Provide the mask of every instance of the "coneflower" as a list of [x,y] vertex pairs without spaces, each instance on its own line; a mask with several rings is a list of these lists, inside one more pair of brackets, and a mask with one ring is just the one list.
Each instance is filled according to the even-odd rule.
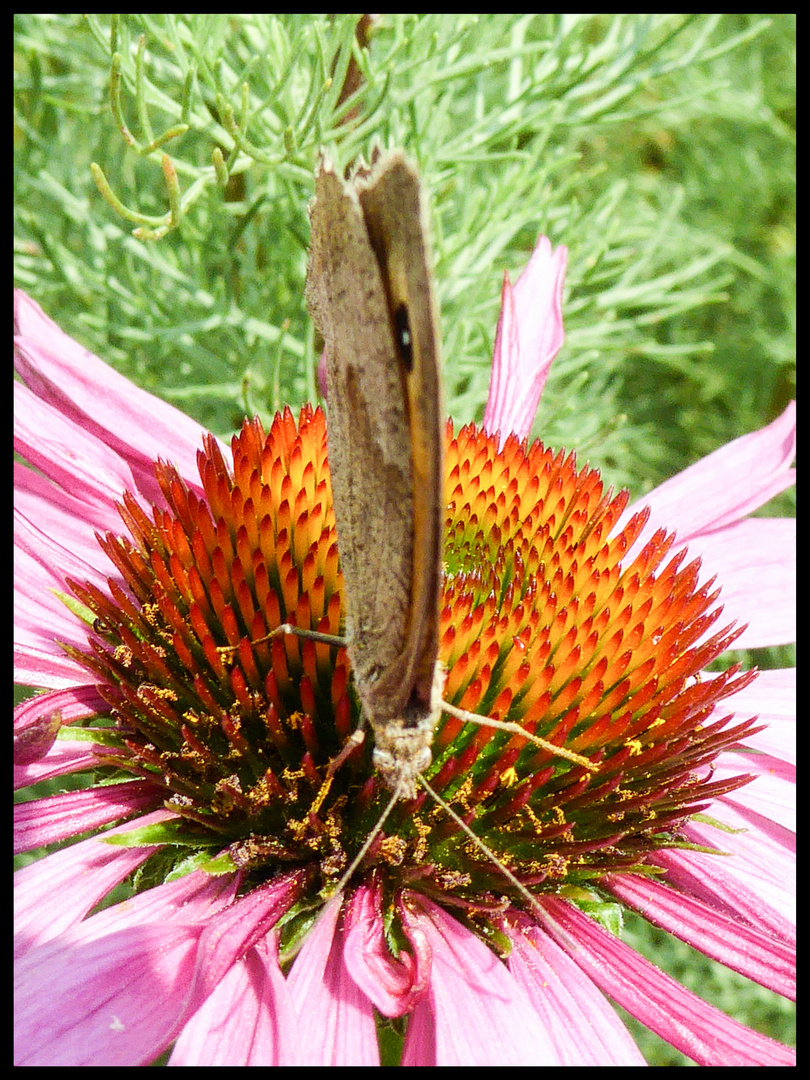
[[[756,627],[758,595],[783,579],[789,524],[742,517],[790,482],[793,413],[715,454],[704,481],[757,459],[723,503],[717,490],[700,526],[701,485],[685,473],[686,505],[670,481],[667,528],[654,498],[637,510],[605,489],[597,472],[524,439],[562,332],[559,304],[565,255],[543,241],[515,289],[506,284],[486,429],[447,426],[446,541],[440,651],[449,703],[518,725],[585,758],[593,768],[558,757],[517,735],[443,718],[434,740],[429,784],[495,856],[493,861],[427,793],[399,802],[341,893],[332,893],[389,799],[364,744],[333,771],[329,766],[359,721],[346,649],[293,635],[265,637],[283,622],[339,635],[344,607],[322,411],[283,412],[268,430],[248,420],[226,451],[169,407],[132,386],[70,340],[22,293],[16,299],[20,451],[39,471],[18,470],[17,604],[19,679],[48,690],[18,710],[18,785],[78,772],[89,786],[18,806],[18,851],[85,836],[17,873],[17,1065],[147,1065],[172,1046],[171,1065],[376,1064],[404,1034],[401,1064],[644,1064],[605,993],[702,1065],[789,1064],[791,1052],[694,997],[610,933],[601,914],[620,902],[764,985],[788,995],[793,973],[786,870],[791,854],[784,823],[767,821],[755,792],[765,782],[781,797],[792,775],[780,761],[780,727],[766,732],[756,696],[765,684],[774,712],[787,675],[705,669],[747,631],[729,620],[729,605]],[[776,568],[735,591],[743,553],[753,567],[766,547]],[[740,527],[749,546],[724,563],[722,541]],[[727,567],[733,603],[724,605]],[[700,557],[718,574],[706,581]]]

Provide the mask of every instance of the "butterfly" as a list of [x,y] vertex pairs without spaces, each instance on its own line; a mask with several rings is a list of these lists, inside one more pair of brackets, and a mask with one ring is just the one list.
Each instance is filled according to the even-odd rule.
[[587,759],[529,734],[517,725],[471,714],[442,701],[445,673],[439,659],[439,624],[444,536],[444,429],[438,309],[434,294],[425,200],[417,170],[400,149],[375,155],[370,166],[361,163],[347,182],[323,156],[315,176],[315,198],[310,208],[312,239],[306,290],[308,307],[325,342],[329,464],[346,603],[346,644],[361,711],[360,724],[332,765],[333,771],[364,738],[367,725],[374,736],[373,764],[393,797],[343,879],[358,865],[397,799],[414,799],[420,786],[451,814],[480,847],[482,843],[430,786],[424,771],[430,766],[432,737],[443,710],[470,722],[506,729],[591,769]]

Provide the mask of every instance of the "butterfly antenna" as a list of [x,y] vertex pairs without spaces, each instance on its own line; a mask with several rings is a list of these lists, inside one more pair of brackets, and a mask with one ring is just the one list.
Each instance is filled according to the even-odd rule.
[[544,916],[542,909],[538,903],[536,898],[512,873],[501,861],[497,856],[473,831],[469,826],[430,785],[422,774],[417,774],[419,782],[427,792],[445,811],[474,843],[503,874],[507,879],[520,893],[535,911]]
[[398,790],[393,793],[389,802],[366,839],[361,848],[341,877],[337,885],[331,892],[330,897],[341,892],[364,858],[380,832],[396,803],[402,798],[402,793]]
[[505,731],[522,736],[526,740],[556,756],[564,758],[593,772],[598,771],[599,766],[589,759],[569,749],[550,742],[527,731],[517,723],[499,720],[476,714],[442,700],[441,706],[443,711],[465,722]]
[[[398,790],[393,793],[389,802],[357,854],[336,885],[326,897],[326,903],[317,916],[307,933],[311,933],[312,929],[323,916],[330,903],[338,897],[362,861],[384,825],[394,806],[402,797],[402,792]],[[285,953],[285,961],[293,959],[301,949],[304,939],[302,938],[293,949]]]

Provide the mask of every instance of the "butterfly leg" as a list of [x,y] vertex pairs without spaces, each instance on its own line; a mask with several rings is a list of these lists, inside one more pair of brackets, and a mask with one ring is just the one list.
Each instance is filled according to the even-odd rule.
[[[283,623],[263,636],[250,641],[250,645],[258,645],[279,637],[290,634],[339,647],[347,645],[346,639],[338,635],[327,634],[305,628],[301,628],[289,623]],[[240,647],[238,644],[218,647],[217,651],[221,653],[236,653]]]
[[327,771],[327,776],[330,781],[337,770],[354,751],[356,748],[362,745],[365,739],[365,723],[362,717],[357,727],[346,740],[341,750],[330,762]]

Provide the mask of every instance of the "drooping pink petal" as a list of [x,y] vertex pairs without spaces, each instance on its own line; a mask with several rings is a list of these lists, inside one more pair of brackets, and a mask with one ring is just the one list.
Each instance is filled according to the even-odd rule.
[[626,515],[634,514],[643,506],[650,507],[651,517],[640,539],[642,544],[658,528],[676,529],[678,543],[690,543],[696,536],[715,531],[740,521],[795,482],[795,472],[791,467],[796,451],[796,402],[791,402],[777,419],[765,427],[730,442],[682,471],[627,508]]
[[397,959],[393,957],[385,938],[381,902],[381,889],[377,884],[371,887],[360,886],[354,892],[347,906],[344,923],[345,937],[344,960],[353,979],[380,1012],[387,1017],[401,1016],[409,1012],[424,994],[430,977],[431,953],[423,937],[415,935],[409,939],[410,951],[403,951]]
[[189,1012],[198,1005],[192,993],[197,947],[212,914],[233,891],[233,882],[197,873],[171,885],[158,886],[128,902],[105,910],[66,931],[60,937],[28,952],[15,966],[15,1063],[19,1066],[147,1065],[176,1035]]
[[754,518],[746,516],[793,483],[796,475],[790,466],[795,454],[795,403],[791,403],[779,418],[766,427],[727,444],[675,476],[626,509],[614,531],[622,529],[631,516],[646,507],[651,515],[626,559],[632,560],[659,527],[675,533],[675,549],[688,542],[690,557],[701,556],[703,581],[716,575],[722,585],[723,625],[733,621],[746,628],[734,644],[737,649],[789,643],[795,640],[795,581],[796,567],[795,520]]
[[795,951],[783,941],[768,936],[747,926],[733,914],[692,897],[652,878],[627,874],[609,876],[602,881],[619,900],[638,911],[650,922],[675,935],[706,955],[781,995],[795,1000]]
[[796,767],[784,761],[760,755],[726,752],[715,765],[714,776],[717,780],[740,775],[745,771],[756,777],[756,781],[735,793],[726,795],[720,800],[723,806],[729,805],[742,813],[758,816],[762,825],[787,830],[793,838],[796,832],[796,807],[795,803],[796,777]]
[[[25,386],[14,383],[14,442],[16,451],[59,489],[70,492],[81,506],[87,506],[86,516],[92,514],[102,523],[113,519],[115,502],[119,501],[124,491],[138,491],[138,483],[129,464],[122,455],[80,424],[34,394]],[[150,498],[159,499],[159,489],[155,479],[148,483]]]
[[738,716],[757,716],[760,722],[767,725],[763,730],[746,737],[745,744],[761,754],[780,759],[795,766],[797,754],[796,737],[796,668],[791,669],[760,671],[755,681],[734,695],[734,710]]
[[184,478],[194,486],[199,485],[195,456],[205,430],[184,413],[134,385],[68,336],[23,291],[15,290],[15,367],[25,383],[44,401],[50,401],[62,412],[119,454],[128,463],[137,479],[136,491],[154,485],[153,462],[160,457],[174,461]]
[[[670,849],[657,852],[650,861],[666,871],[666,881],[673,886],[731,914],[736,912],[740,920],[755,929],[795,946],[795,925],[759,895],[756,883],[751,884],[729,872],[731,860],[698,851]],[[705,839],[694,832],[695,844]]]
[[45,758],[53,748],[54,740],[62,726],[90,718],[104,711],[106,705],[95,687],[73,687],[63,690],[37,695],[22,702],[14,708],[14,767],[23,770]]
[[14,854],[53,844],[92,829],[98,829],[112,822],[156,809],[165,799],[165,791],[146,780],[134,780],[112,785],[56,794],[16,805],[14,817]]
[[103,587],[107,584],[97,570],[91,568],[55,540],[45,534],[15,510],[14,516],[15,658],[15,679],[20,683],[54,689],[61,689],[87,682],[87,677],[80,665],[65,654],[60,642],[80,648],[86,645],[86,633],[82,624],[59,597],[65,592],[65,576],[70,575],[80,580],[89,580]]
[[426,898],[411,893],[399,906],[406,934],[423,933],[433,955],[429,991],[418,1003],[411,1017],[403,1051],[402,1066],[517,1065],[559,1065],[561,1061],[538,1014],[521,985],[489,948],[469,931]]
[[543,926],[598,986],[643,1023],[698,1064],[722,1066],[789,1065],[795,1061],[795,1052],[733,1020],[677,983],[572,905],[558,897],[548,895],[539,900],[547,916]]
[[58,738],[44,758],[25,766],[14,766],[15,790],[41,781],[72,773],[90,770],[102,764],[105,754],[115,754],[115,748],[97,745],[90,740],[68,739]]
[[168,1066],[294,1066],[298,1064],[299,1041],[296,1020],[289,989],[279,966],[275,936],[271,934],[254,945],[244,958],[235,963],[184,1027],[175,1044]]
[[112,572],[113,568],[98,544],[95,533],[107,531],[121,532],[121,517],[115,505],[90,506],[68,490],[63,489],[32,469],[15,461],[14,468],[14,506],[26,520],[33,522],[47,535],[57,539],[62,546],[75,553],[93,567],[109,565]]
[[525,989],[554,1045],[561,1064],[567,1066],[637,1066],[646,1064],[644,1059],[623,1023],[604,996],[559,946],[526,916],[512,915],[504,928],[513,945],[507,962],[510,970]]
[[38,709],[35,715],[32,714],[29,723],[18,724],[18,713],[15,708],[14,729],[14,765],[24,768],[44,758],[52,747],[63,724],[62,712],[58,708],[46,709]]
[[747,627],[735,642],[735,648],[752,648],[792,643],[796,638],[796,605],[795,601],[796,561],[796,522],[794,518],[751,518],[693,538],[689,548],[690,554],[700,554],[706,575],[717,574],[722,586],[720,601],[723,606],[723,623],[734,620]]
[[176,1038],[182,1027],[223,980],[233,965],[261,940],[299,896],[305,874],[293,874],[256,889],[235,902],[233,898],[239,879],[234,875],[211,876],[194,871],[178,881],[159,886],[84,920],[44,946],[32,950],[18,964],[18,1064],[125,1065],[148,1064]]
[[14,876],[14,956],[19,956],[57,937],[68,928],[78,924],[108,892],[156,851],[155,845],[124,847],[108,842],[113,838],[175,817],[169,811],[160,810],[140,818],[134,823],[127,823],[57,851],[18,870]]
[[339,894],[323,909],[294,962],[288,981],[296,1015],[296,1021],[302,1065],[379,1065],[379,1051],[372,1003],[359,988],[346,967],[344,956],[345,939],[342,929],[337,925],[343,899]]
[[[795,833],[764,822],[752,822],[750,815],[726,799],[712,807],[713,811],[725,827],[736,830],[718,837],[717,830],[692,819],[683,832],[696,845],[721,846],[723,850],[734,855],[733,859],[715,859],[722,864],[717,870],[723,872],[743,886],[754,889],[761,902],[779,912],[789,925],[796,926],[796,878]],[[710,878],[715,872],[715,867],[707,867],[705,871]]]

